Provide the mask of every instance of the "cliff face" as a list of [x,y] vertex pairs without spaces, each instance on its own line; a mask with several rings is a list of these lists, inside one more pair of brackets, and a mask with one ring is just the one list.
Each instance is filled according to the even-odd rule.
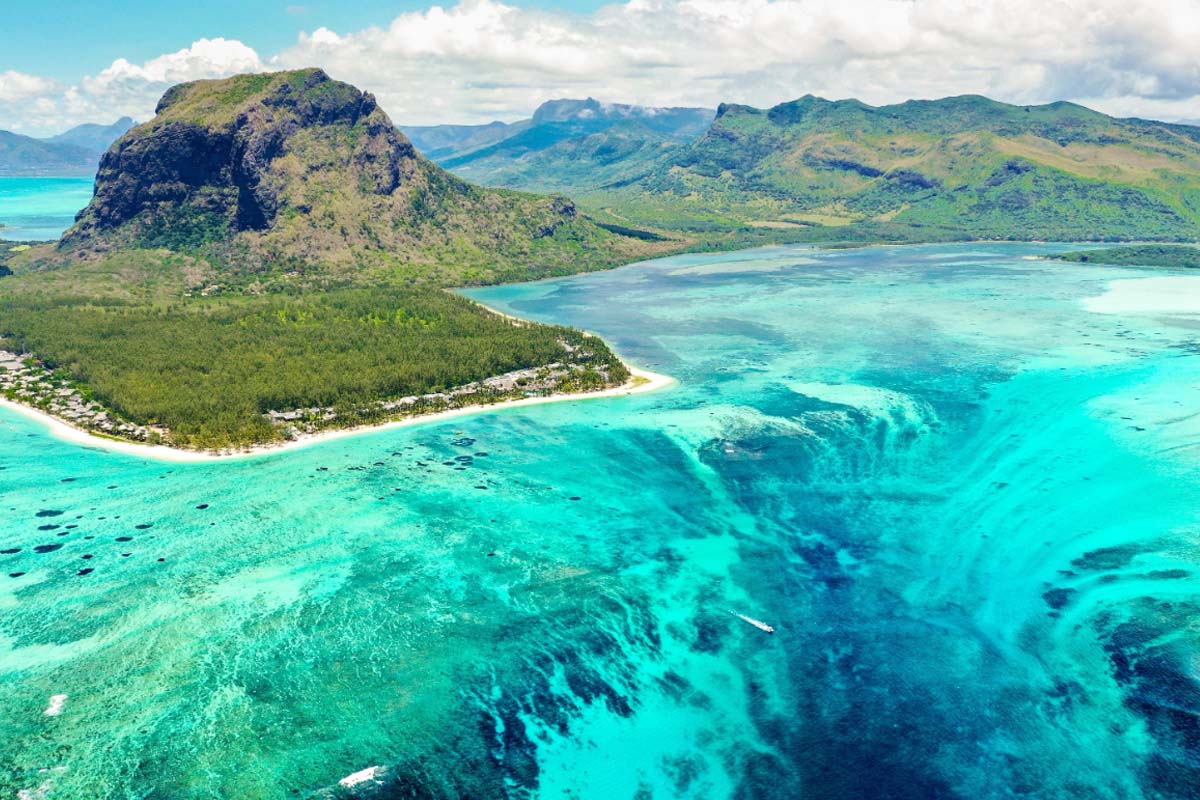
[[[443,283],[463,280],[463,265],[475,270],[507,270],[517,261],[534,277],[570,271],[581,247],[595,245],[604,265],[622,257],[618,241],[614,252],[602,253],[615,237],[578,217],[570,200],[480,189],[452,176],[422,157],[377,105],[374,97],[315,69],[190,83],[171,88],[163,97],[152,120],[129,131],[102,157],[93,199],[58,245],[61,253],[85,256],[127,247],[164,248],[257,272],[275,268],[344,271],[365,266],[417,266],[426,272],[449,264]],[[467,282],[490,279],[467,274]]]
[[[276,81],[258,97],[229,114],[216,103],[198,109],[193,97],[201,84],[186,84],[172,88],[158,104],[155,120],[119,140],[101,159],[94,199],[66,240],[68,244],[137,220],[142,215],[171,212],[174,207],[189,205],[201,212],[218,216],[232,233],[271,228],[284,201],[282,187],[271,175],[273,162],[290,152],[293,138],[304,129],[335,126],[359,134],[347,167],[355,183],[366,181],[377,194],[388,195],[399,187],[401,172],[413,173],[417,156],[411,145],[393,129],[371,95],[332,81],[319,69],[297,74],[296,79]],[[246,76],[245,85],[260,76]]]

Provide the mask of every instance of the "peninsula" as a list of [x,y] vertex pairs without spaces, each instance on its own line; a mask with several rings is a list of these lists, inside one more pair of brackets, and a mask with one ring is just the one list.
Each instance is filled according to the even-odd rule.
[[7,399],[52,414],[77,427],[122,439],[204,451],[225,451],[282,443],[322,432],[507,401],[634,388],[629,370],[599,338],[572,329],[513,320],[447,291],[448,287],[540,278],[608,267],[668,252],[679,243],[623,235],[592,223],[569,199],[476,187],[449,174],[420,155],[369,95],[311,69],[182,84],[166,92],[152,119],[123,135],[101,159],[93,200],[59,243],[4,252],[0,299],[0,390]]

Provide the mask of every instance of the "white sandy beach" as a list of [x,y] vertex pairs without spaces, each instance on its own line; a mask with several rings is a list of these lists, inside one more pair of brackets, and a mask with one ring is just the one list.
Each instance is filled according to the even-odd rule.
[[243,450],[223,452],[194,451],[162,445],[151,445],[122,441],[94,435],[39,410],[0,398],[0,406],[44,424],[56,438],[86,446],[156,460],[174,462],[198,462],[258,457],[301,448],[344,437],[433,422],[495,410],[537,405],[547,403],[607,398],[652,392],[674,384],[674,378],[629,366],[632,380],[621,386],[595,392],[538,396],[487,404],[468,406],[379,424],[329,430],[302,436],[294,440],[256,446]]
[[1090,311],[1098,313],[1119,314],[1191,315],[1200,314],[1200,276],[1162,276],[1114,280],[1108,286],[1104,294],[1084,300],[1084,305]]

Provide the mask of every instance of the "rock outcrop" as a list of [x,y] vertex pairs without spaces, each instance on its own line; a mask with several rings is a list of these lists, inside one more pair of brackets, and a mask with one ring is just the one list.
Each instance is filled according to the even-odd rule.
[[481,189],[454,177],[420,155],[369,94],[311,69],[180,84],[164,94],[153,119],[128,131],[102,158],[93,199],[58,245],[60,253],[82,256],[130,247],[167,249],[254,273],[301,269],[335,272],[373,267],[425,265],[429,270],[453,258],[455,265],[523,264],[536,276],[568,271],[582,243],[603,246],[615,237],[580,216],[571,200]]

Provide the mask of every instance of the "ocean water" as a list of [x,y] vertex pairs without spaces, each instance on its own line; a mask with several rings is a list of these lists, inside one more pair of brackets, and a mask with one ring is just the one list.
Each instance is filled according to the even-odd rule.
[[88,204],[92,196],[93,178],[69,178],[0,177],[0,239],[12,241],[43,241],[56,239],[74,223],[75,215]]
[[[1200,296],[1200,278],[1178,272],[1027,261],[1053,245],[983,244],[819,251],[796,247],[665,259],[602,274],[469,293],[508,312],[598,331],[634,363],[675,376],[680,384],[661,393],[501,411],[349,438],[260,459],[189,465],[152,462],[55,441],[40,424],[0,410],[0,795],[48,798],[1113,798],[1175,799],[1200,797],[1200,317],[1135,301],[1140,280],[1173,277],[1173,298]],[[737,612],[776,626],[771,636],[735,617]]]

